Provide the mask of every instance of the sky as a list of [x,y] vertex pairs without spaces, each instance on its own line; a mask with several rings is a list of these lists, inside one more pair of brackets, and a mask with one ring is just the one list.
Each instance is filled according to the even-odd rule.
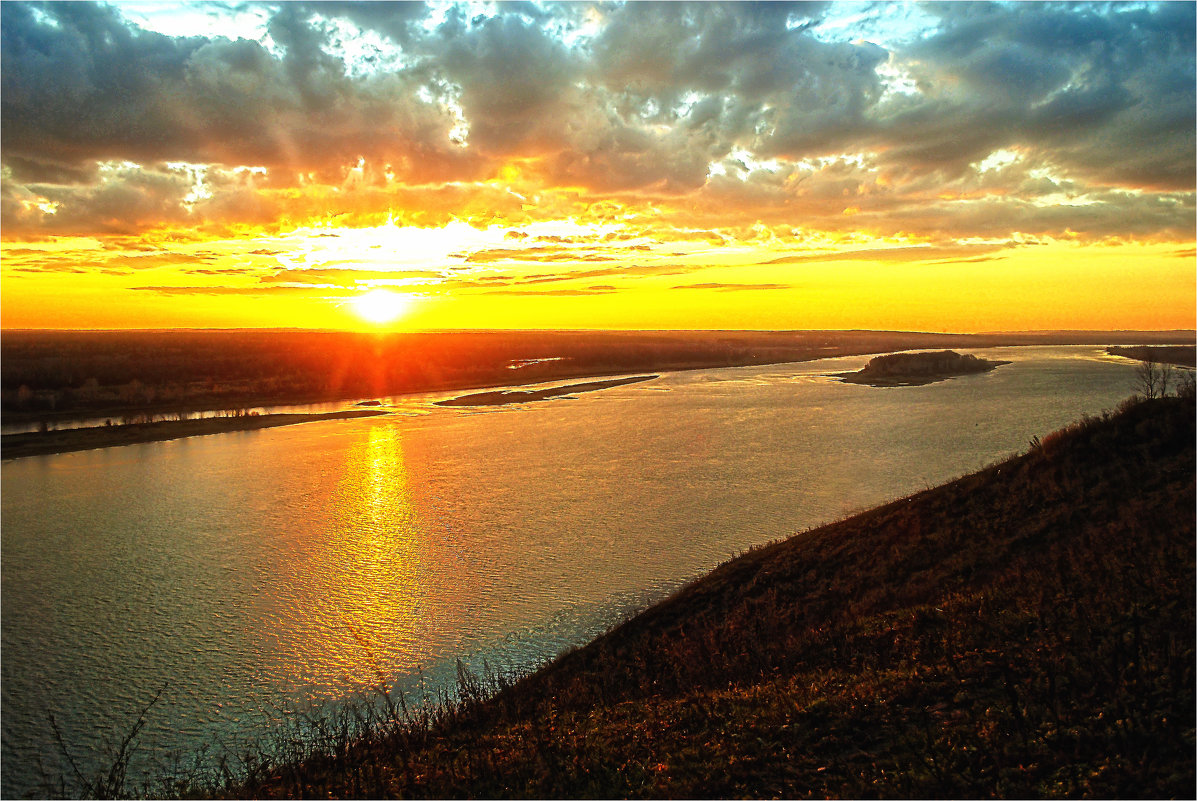
[[872,329],[943,331],[1194,328],[1197,323],[1194,3],[541,3],[231,2],[7,3],[0,4],[0,324],[4,328],[317,328],[366,330],[475,328]]

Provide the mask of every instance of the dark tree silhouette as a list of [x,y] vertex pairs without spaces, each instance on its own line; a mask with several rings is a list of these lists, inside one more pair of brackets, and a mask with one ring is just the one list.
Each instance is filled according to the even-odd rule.
[[1167,395],[1173,376],[1173,370],[1171,364],[1158,362],[1150,356],[1141,360],[1135,371],[1137,390],[1144,398],[1151,399]]

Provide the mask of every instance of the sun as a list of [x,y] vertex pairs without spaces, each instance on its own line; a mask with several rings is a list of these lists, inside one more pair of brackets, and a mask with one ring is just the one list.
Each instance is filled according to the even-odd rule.
[[408,295],[394,293],[384,289],[373,289],[352,299],[351,304],[356,314],[363,319],[373,324],[380,325],[390,323],[402,316],[411,306],[412,298]]

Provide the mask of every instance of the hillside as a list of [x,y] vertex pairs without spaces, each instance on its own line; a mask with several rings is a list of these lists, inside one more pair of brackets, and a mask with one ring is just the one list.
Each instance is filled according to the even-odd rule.
[[329,741],[332,751],[300,761],[259,763],[250,782],[222,792],[248,796],[457,797],[1030,797],[1034,796],[1185,797],[1194,796],[1194,406],[1191,398],[1139,403],[1034,441],[1028,453],[954,482],[747,553],[588,645],[487,699],[478,679],[462,675],[463,700],[422,716],[399,711],[366,742]]

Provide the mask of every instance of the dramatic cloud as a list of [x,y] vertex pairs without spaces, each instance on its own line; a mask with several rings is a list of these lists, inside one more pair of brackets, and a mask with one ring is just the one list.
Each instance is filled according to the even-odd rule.
[[995,258],[999,256],[982,256],[1016,245],[1012,242],[1002,245],[980,245],[944,247],[926,246],[842,250],[833,252],[809,253],[785,256],[770,260],[769,264],[786,264],[839,261],[919,262],[932,261],[941,263],[966,258]]
[[396,270],[390,271],[353,269],[349,268],[315,268],[282,270],[259,279],[264,283],[278,283],[355,286],[361,283],[384,281],[392,282],[407,279],[439,279],[443,277],[439,272],[427,270]]
[[[473,189],[488,195],[496,220],[542,219],[571,205],[563,190],[621,198],[635,207],[646,194],[679,203],[688,196],[713,215],[750,215],[836,228],[845,209],[901,216],[901,228],[926,228],[927,181],[993,199],[1053,197],[1032,180],[1065,183],[1103,208],[1041,215],[1041,209],[1007,205],[957,219],[997,216],[996,227],[1043,232],[1058,226],[1100,237],[1103,225],[1125,221],[1115,235],[1177,236],[1177,216],[1108,195],[1114,190],[1192,194],[1194,170],[1194,6],[1188,3],[1118,6],[959,3],[930,7],[932,18],[877,45],[838,25],[836,4],[660,3],[471,6],[374,3],[289,3],[253,5],[266,24],[241,36],[167,36],[130,22],[118,7],[86,3],[9,3],[1,5],[4,220],[9,231],[112,233],[199,222],[268,224],[337,214],[348,223],[388,209],[414,210],[425,194],[437,194],[421,225],[481,214]],[[978,166],[998,151],[1017,154],[1017,167],[986,186]],[[879,232],[896,228],[880,218],[866,221]],[[928,217],[956,211],[933,201]],[[954,236],[957,223],[928,232]]]
[[[292,2],[120,4],[0,2],[0,219],[6,244],[90,239],[108,252],[85,269],[117,271],[175,270],[165,288],[182,274],[256,282],[230,292],[413,285],[428,293],[530,290],[536,283],[680,275],[708,265],[853,265],[864,260],[982,266],[1038,243],[1189,245],[1194,237],[1197,131],[1194,3],[745,3],[741,2],[495,3]],[[689,285],[712,290],[788,287],[783,274]],[[9,272],[29,276],[68,271],[8,255]],[[565,284],[551,293],[606,293],[607,285]],[[436,246],[392,231],[447,231]],[[366,248],[344,232],[391,232]],[[488,267],[512,274],[505,284],[486,274]]]
[[580,289],[535,289],[519,288],[487,290],[482,294],[497,295],[557,296],[583,296],[609,294],[615,291],[614,287],[597,286]]

